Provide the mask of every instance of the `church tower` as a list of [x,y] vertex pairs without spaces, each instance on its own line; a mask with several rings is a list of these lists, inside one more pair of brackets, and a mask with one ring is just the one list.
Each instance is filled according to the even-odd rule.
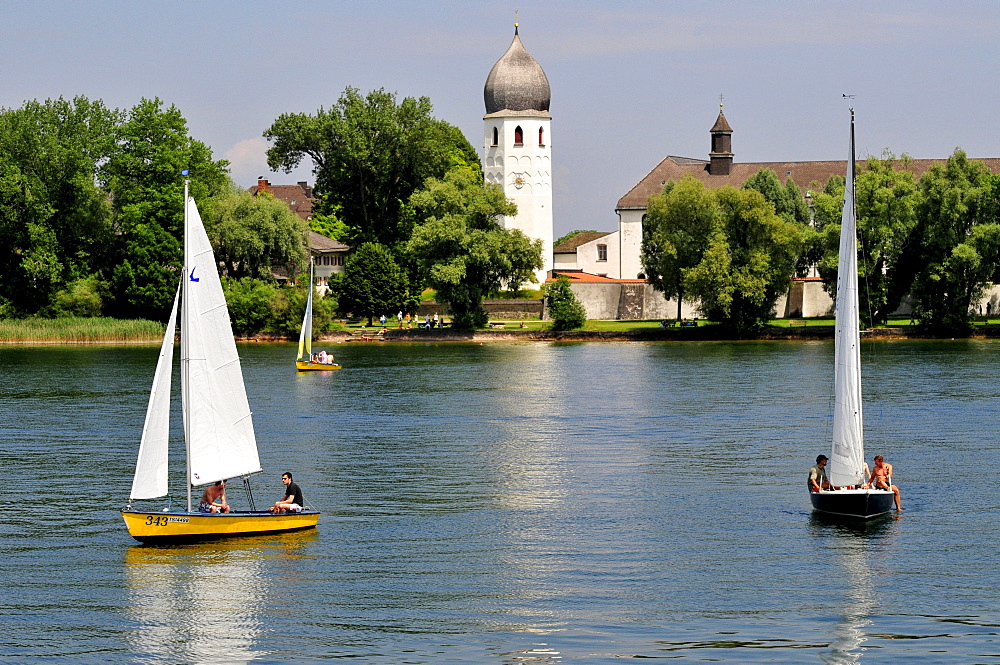
[[535,276],[542,284],[553,266],[553,217],[552,213],[550,88],[548,80],[540,65],[523,47],[516,22],[514,38],[506,52],[491,69],[484,87],[486,114],[484,118],[484,174],[486,182],[499,184],[508,198],[517,205],[518,215],[503,219],[504,228],[519,229],[532,239],[541,239],[543,244],[543,268]]

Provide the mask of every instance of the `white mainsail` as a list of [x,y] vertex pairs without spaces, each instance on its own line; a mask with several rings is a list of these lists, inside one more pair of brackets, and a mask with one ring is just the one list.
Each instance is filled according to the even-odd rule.
[[181,288],[179,283],[162,343],[153,379],[131,492],[130,499],[149,499],[163,496],[168,493],[168,445],[172,363],[178,304]]
[[181,341],[182,377],[182,400],[188,456],[189,484],[196,486],[261,471],[250,411],[226,302],[218,272],[217,263],[194,200],[186,197],[185,232],[185,268],[183,284]]
[[862,426],[862,418],[857,250],[857,230],[855,206],[855,165],[854,114],[851,110],[850,152],[848,160],[840,237],[835,325],[835,397],[832,452],[827,472],[831,485],[844,486],[864,483],[867,479],[863,478],[864,452]]
[[313,274],[314,268],[312,259],[310,259],[309,287],[308,289],[307,302],[300,333],[300,337],[298,347],[298,360],[309,361],[311,358],[312,315],[313,294],[314,286],[314,278]]

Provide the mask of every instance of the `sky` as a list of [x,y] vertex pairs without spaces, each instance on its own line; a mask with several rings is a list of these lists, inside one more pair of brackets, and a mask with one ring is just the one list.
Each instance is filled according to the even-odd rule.
[[381,88],[403,97],[430,97],[436,117],[458,127],[483,155],[484,80],[512,39],[516,11],[523,45],[544,68],[551,86],[551,133],[555,238],[575,229],[611,231],[617,228],[616,202],[668,154],[707,159],[721,94],[737,163],[846,159],[849,104],[856,109],[859,156],[904,153],[916,158],[945,158],[959,146],[972,157],[1000,157],[1000,2],[955,0],[851,2],[703,1],[469,0],[381,1],[178,0],[110,1],[0,0],[0,108],[19,108],[25,101],[82,95],[123,110],[154,96],[179,108],[192,136],[211,146],[216,159],[229,159],[233,180],[248,188],[261,176],[278,185],[313,179],[309,162],[290,174],[268,172],[262,133],[283,113],[310,113],[333,106],[347,85],[366,91]]

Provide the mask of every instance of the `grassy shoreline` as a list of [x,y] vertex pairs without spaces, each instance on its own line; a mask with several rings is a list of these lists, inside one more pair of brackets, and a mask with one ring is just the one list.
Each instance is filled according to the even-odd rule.
[[161,341],[165,330],[165,325],[160,322],[145,320],[124,320],[109,318],[66,317],[53,319],[34,318],[24,319],[0,319],[0,343],[56,344],[99,343],[156,343]]
[[[384,337],[400,341],[527,340],[609,340],[614,339],[657,340],[720,340],[728,338],[715,324],[704,321],[690,321],[683,328],[672,325],[662,328],[659,321],[620,321],[588,320],[583,329],[563,332],[551,330],[551,322],[535,320],[494,322],[493,328],[477,331],[428,330],[419,328],[401,329],[389,326]],[[156,344],[161,342],[165,327],[163,323],[149,320],[125,320],[106,318],[67,317],[54,319],[0,319],[0,344]],[[775,319],[755,339],[822,339],[833,336],[833,319]],[[892,338],[927,337],[903,321],[890,321],[889,325],[868,331],[871,337]],[[970,337],[1000,337],[1000,319],[976,321]],[[238,336],[237,341],[285,342],[297,340],[297,335],[275,333],[261,333],[256,335]],[[345,341],[354,338],[364,327],[356,323],[345,330],[323,333],[318,336],[323,341]],[[367,330],[378,330],[377,325]]]

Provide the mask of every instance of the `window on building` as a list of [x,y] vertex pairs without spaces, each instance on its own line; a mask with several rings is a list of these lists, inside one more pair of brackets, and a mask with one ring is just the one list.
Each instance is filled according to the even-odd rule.
[[597,244],[597,261],[607,261],[607,244]]
[[498,128],[494,126],[492,134],[493,135],[492,140],[492,145],[497,147],[498,143]]
[[543,146],[545,145],[544,140],[544,128],[540,126],[538,133],[538,144],[539,146]]
[[514,144],[518,146],[523,146],[523,131],[521,127],[517,126],[514,131]]

